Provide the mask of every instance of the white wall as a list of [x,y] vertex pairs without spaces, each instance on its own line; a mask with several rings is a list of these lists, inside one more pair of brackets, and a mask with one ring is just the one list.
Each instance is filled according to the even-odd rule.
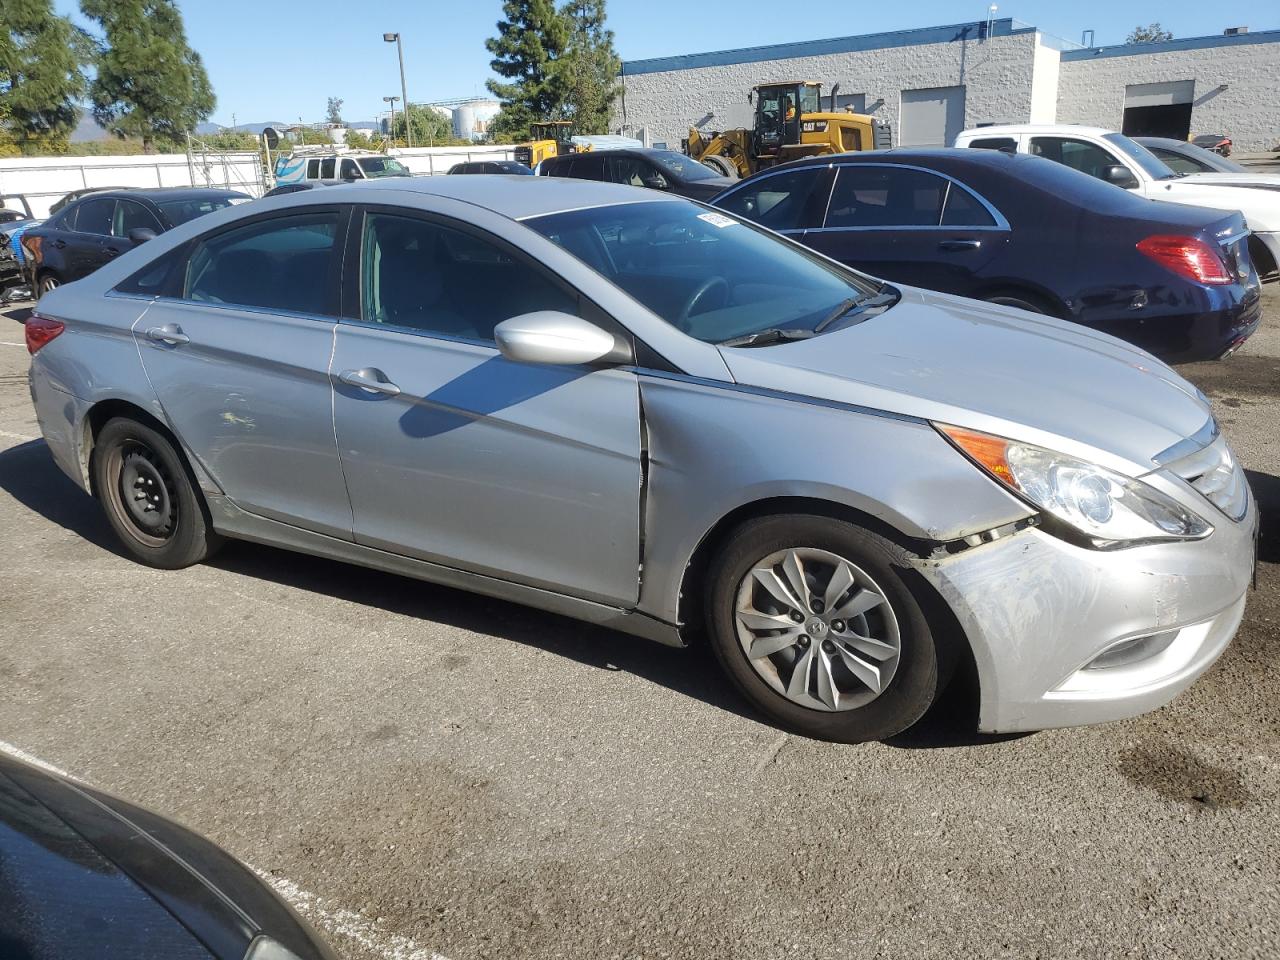
[[[696,68],[624,76],[626,121],[632,128],[646,127],[652,140],[678,145],[692,125],[708,131],[750,124],[751,110],[745,98],[755,84],[791,80],[819,80],[828,92],[832,83],[839,81],[843,93],[865,93],[868,111],[892,124],[896,141],[901,90],[965,85],[965,126],[986,122],[1028,122],[1032,111],[1032,82],[1037,34],[1029,32],[1006,36],[884,48],[863,51]],[[624,124],[620,100],[615,110],[614,129]]]
[[239,190],[258,197],[263,191],[261,161],[253,151],[195,155],[190,163],[186,154],[106,157],[24,157],[0,159],[0,194],[25,194],[36,217],[47,216],[49,207],[69,191],[86,188],[212,186]]
[[[1121,130],[1126,85],[1162,82],[1194,78],[1195,82],[1191,134],[1222,133],[1232,138],[1237,151],[1270,150],[1280,139],[1280,43],[1258,43],[1062,61],[1057,105],[1059,122],[1095,124]],[[1220,92],[1216,88],[1225,83],[1228,89]]]
[[445,174],[455,164],[469,160],[514,160],[514,145],[477,145],[472,146],[393,148],[387,152],[398,159],[415,175]]
[[1045,43],[1042,35],[1037,34],[1037,41],[1034,52],[1034,71],[1032,81],[1030,123],[1056,123],[1056,118],[1061,54],[1057,49]]

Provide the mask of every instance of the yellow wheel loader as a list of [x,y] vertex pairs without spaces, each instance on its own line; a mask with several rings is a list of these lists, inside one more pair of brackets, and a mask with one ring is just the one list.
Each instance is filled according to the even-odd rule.
[[530,127],[531,141],[517,146],[514,151],[514,159],[518,162],[535,169],[543,159],[578,152],[586,152],[591,149],[589,145],[577,145],[572,142],[575,130],[572,120],[533,122]]
[[829,111],[822,111],[821,83],[797,81],[757,85],[748,96],[755,109],[753,129],[739,128],[704,135],[694,127],[690,129],[684,150],[690,157],[726,176],[747,177],[761,169],[803,157],[846,152],[888,148],[892,145],[889,125],[868,115],[835,110],[838,83],[831,88]]

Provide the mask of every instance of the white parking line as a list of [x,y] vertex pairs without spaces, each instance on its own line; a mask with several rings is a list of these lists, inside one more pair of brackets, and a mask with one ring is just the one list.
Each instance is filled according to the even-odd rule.
[[28,346],[24,343],[5,341],[0,341],[0,345],[10,346],[17,347],[24,347]]
[[[250,869],[269,885],[301,915],[323,931],[348,940],[365,950],[390,960],[449,960],[443,955],[422,946],[410,938],[384,929],[383,924],[304,890],[287,878],[274,876],[251,865]],[[84,781],[6,741],[0,741],[0,751],[23,762],[76,782]]]

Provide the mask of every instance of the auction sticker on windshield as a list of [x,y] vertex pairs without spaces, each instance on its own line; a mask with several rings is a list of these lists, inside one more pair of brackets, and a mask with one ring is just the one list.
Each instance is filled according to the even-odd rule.
[[722,214],[707,212],[698,215],[698,219],[706,222],[718,228],[722,228],[734,225],[738,222]]

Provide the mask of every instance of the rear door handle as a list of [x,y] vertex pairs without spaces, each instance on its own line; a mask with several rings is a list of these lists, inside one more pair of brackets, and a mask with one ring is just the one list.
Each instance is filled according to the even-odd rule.
[[182,332],[181,328],[175,324],[167,324],[163,326],[148,328],[145,332],[146,336],[151,340],[172,345],[180,345],[190,343],[190,338]]
[[956,252],[970,250],[978,250],[981,246],[981,241],[974,239],[956,239],[941,241],[938,246],[940,250],[951,252]]
[[387,379],[384,373],[376,368],[363,368],[342,371],[337,378],[343,383],[370,392],[383,394],[389,396],[398,396],[401,392],[399,386]]

